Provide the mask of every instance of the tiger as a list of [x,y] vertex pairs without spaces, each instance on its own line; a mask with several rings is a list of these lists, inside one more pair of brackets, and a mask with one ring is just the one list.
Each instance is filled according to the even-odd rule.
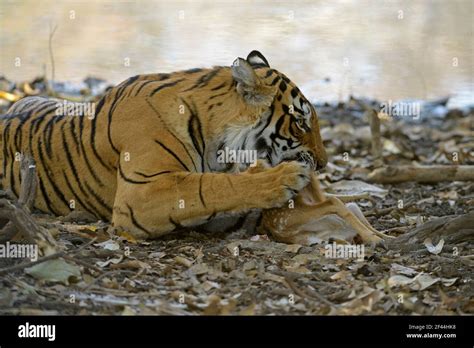
[[[34,207],[37,211],[58,215],[67,215],[71,210],[84,211],[140,239],[157,238],[177,230],[210,226],[221,220],[239,224],[250,213],[282,206],[308,184],[311,173],[325,167],[327,160],[315,108],[287,76],[271,67],[261,52],[253,50],[246,59],[239,57],[229,66],[190,69],[178,72],[136,75],[109,89],[97,102],[91,118],[84,112],[72,115],[58,110],[65,102],[59,99],[35,96],[18,100],[1,118],[1,146],[2,166],[0,174],[2,186],[18,196],[21,182],[19,157],[27,155],[34,159],[38,184]],[[224,160],[218,155],[225,151],[253,151],[256,160],[239,163]],[[257,160],[260,170],[250,170]]]

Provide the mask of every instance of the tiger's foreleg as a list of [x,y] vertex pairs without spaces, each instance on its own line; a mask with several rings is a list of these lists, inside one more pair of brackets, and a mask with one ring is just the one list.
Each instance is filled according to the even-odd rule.
[[239,214],[247,212],[253,209],[268,209],[283,205],[308,183],[310,179],[310,169],[296,162],[287,162],[272,168],[268,168],[258,173],[243,172],[239,174],[175,172],[158,175],[152,179],[139,181],[119,175],[112,221],[115,226],[127,229],[139,238],[156,238],[177,229],[201,225],[222,214]]

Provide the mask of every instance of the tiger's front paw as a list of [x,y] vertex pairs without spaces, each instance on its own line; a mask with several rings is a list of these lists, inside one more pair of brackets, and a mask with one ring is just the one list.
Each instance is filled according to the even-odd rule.
[[267,206],[264,208],[269,208],[280,207],[291,199],[302,189],[309,184],[312,172],[310,167],[299,162],[293,161],[291,162],[284,162],[268,171],[268,183],[271,187],[269,189],[267,199]]

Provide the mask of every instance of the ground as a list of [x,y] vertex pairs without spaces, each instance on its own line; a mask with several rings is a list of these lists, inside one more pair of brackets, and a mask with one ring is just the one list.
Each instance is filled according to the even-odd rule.
[[[364,259],[326,257],[324,245],[302,246],[279,243],[266,235],[251,235],[244,230],[222,233],[180,232],[155,241],[138,241],[126,233],[115,234],[105,222],[82,221],[82,216],[56,217],[34,214],[35,221],[49,229],[66,252],[60,257],[20,270],[3,271],[8,267],[26,262],[18,259],[0,258],[0,314],[148,315],[153,314],[270,314],[283,315],[368,314],[474,314],[472,271],[474,262],[472,252],[474,242],[472,233],[461,243],[442,245],[441,238],[404,250],[382,246],[365,246]],[[453,152],[458,153],[457,164],[474,164],[473,115],[473,110],[446,110],[445,114],[413,120],[391,118],[381,123],[385,164],[453,164]],[[394,185],[375,184],[380,190],[357,202],[372,225],[390,235],[402,236],[428,221],[444,216],[459,216],[474,210],[474,182],[442,182],[437,184],[406,183]],[[370,153],[370,134],[365,113],[349,100],[343,103],[315,105],[321,117],[322,134],[330,157],[328,168],[319,176],[327,190],[337,192],[337,182],[352,180],[344,193],[363,193],[358,183],[365,181],[374,164]]]

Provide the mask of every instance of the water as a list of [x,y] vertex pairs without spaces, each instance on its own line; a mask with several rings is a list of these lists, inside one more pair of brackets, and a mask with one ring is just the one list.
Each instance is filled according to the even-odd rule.
[[[383,101],[410,98],[430,99],[451,95],[450,106],[473,104],[473,1],[467,0],[435,1],[431,0],[417,1],[172,1],[7,1],[0,2],[0,73],[15,81],[26,80],[42,74],[46,70],[49,76],[51,70],[48,46],[49,27],[58,26],[53,39],[56,80],[79,81],[90,75],[104,78],[115,83],[138,73],[165,72],[188,68],[231,64],[237,56],[245,57],[252,49],[258,49],[267,57],[271,66],[285,73],[298,84],[309,99],[316,102],[345,99],[351,94],[376,98]],[[21,66],[15,67],[16,57],[21,58]]]

